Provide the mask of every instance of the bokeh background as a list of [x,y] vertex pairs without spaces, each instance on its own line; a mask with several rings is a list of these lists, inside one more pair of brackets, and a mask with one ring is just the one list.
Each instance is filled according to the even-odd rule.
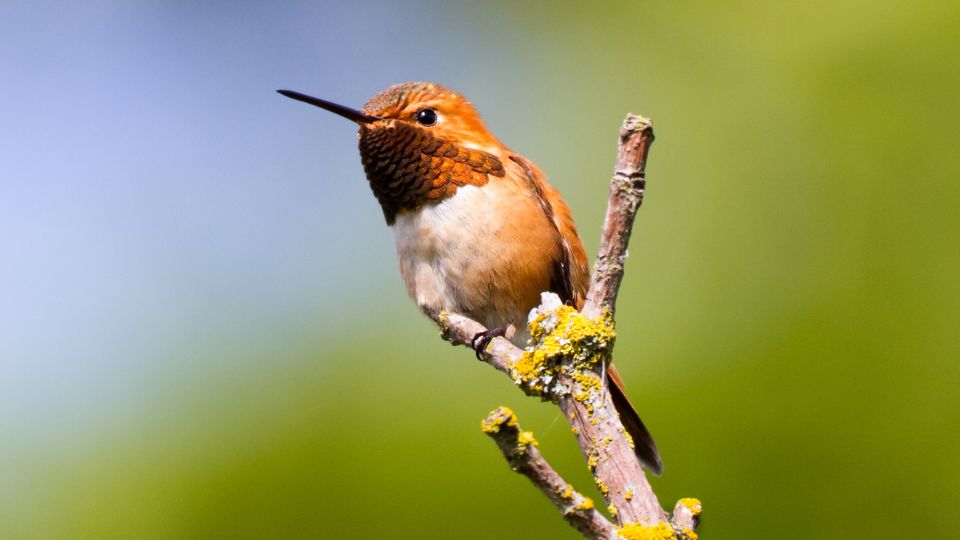
[[284,86],[357,106],[390,83],[419,79],[444,83],[469,95],[500,139],[541,165],[572,206],[589,252],[595,252],[619,123],[628,110],[653,117],[658,137],[649,162],[649,194],[639,217],[620,301],[617,361],[640,411],[659,441],[667,471],[653,483],[665,507],[684,495],[705,501],[704,538],[956,538],[960,483],[960,374],[957,329],[960,287],[958,127],[960,123],[960,2],[726,2],[496,3],[91,1],[82,3],[5,0],[0,10],[0,539],[328,538],[576,538],[545,499],[507,466],[477,424],[492,407],[509,404],[538,436],[545,454],[578,488],[597,496],[567,427],[552,407],[522,396],[503,376],[446,344],[406,298],[396,267],[392,239],[362,174],[350,123],[273,93]]

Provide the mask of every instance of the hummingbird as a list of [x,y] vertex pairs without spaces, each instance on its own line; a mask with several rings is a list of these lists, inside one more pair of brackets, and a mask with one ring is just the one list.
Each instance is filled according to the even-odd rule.
[[[367,179],[388,226],[393,228],[401,276],[409,295],[423,313],[438,322],[442,312],[456,313],[472,318],[490,329],[475,336],[472,343],[479,359],[493,338],[506,337],[522,349],[529,338],[526,322],[529,311],[539,304],[541,291],[554,292],[565,302],[581,310],[589,287],[588,260],[569,208],[535,163],[505,146],[486,128],[474,106],[460,94],[436,83],[409,82],[393,85],[369,99],[359,110],[290,90],[277,90],[281,95],[325,109],[358,124],[359,154]],[[658,476],[664,467],[652,437],[626,396],[621,378],[612,363],[607,370],[612,400],[627,432],[632,436],[639,460]]]

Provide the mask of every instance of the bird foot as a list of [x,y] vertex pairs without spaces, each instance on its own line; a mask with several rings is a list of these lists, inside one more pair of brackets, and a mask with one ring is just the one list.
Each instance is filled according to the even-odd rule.
[[501,327],[477,333],[471,340],[471,346],[475,351],[477,359],[482,359],[482,356],[487,347],[494,338],[499,337],[503,337],[507,334],[508,327]]

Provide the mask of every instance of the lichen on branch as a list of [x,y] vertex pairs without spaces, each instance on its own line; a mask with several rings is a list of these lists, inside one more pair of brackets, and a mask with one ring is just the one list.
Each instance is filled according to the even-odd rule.
[[673,528],[668,523],[660,522],[651,526],[640,524],[629,524],[624,526],[617,531],[617,538],[625,540],[676,540],[677,537]]
[[541,305],[531,311],[529,322],[531,345],[524,351],[523,356],[512,365],[510,373],[515,382],[529,394],[555,400],[559,396],[570,394],[584,400],[601,391],[601,381],[596,372],[605,359],[609,358],[616,335],[613,319],[606,313],[597,318],[589,318],[570,306],[562,303],[557,295],[552,293],[543,293]]
[[580,494],[549,465],[536,448],[537,444],[532,432],[522,430],[515,414],[511,409],[501,406],[490,413],[481,423],[481,430],[493,439],[514,471],[524,475],[536,486],[560,509],[565,520],[588,538],[611,539],[614,527],[596,510],[593,500]]

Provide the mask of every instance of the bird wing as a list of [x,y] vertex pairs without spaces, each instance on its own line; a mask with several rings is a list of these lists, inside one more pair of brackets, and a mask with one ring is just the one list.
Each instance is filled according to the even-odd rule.
[[572,213],[557,190],[547,183],[543,174],[533,162],[517,154],[511,154],[510,159],[518,164],[523,169],[527,183],[533,192],[538,197],[539,203],[549,221],[553,224],[562,250],[562,256],[554,261],[554,271],[551,280],[551,290],[559,295],[562,301],[569,303],[578,309],[582,308],[589,285],[589,270],[586,254],[572,217]]

